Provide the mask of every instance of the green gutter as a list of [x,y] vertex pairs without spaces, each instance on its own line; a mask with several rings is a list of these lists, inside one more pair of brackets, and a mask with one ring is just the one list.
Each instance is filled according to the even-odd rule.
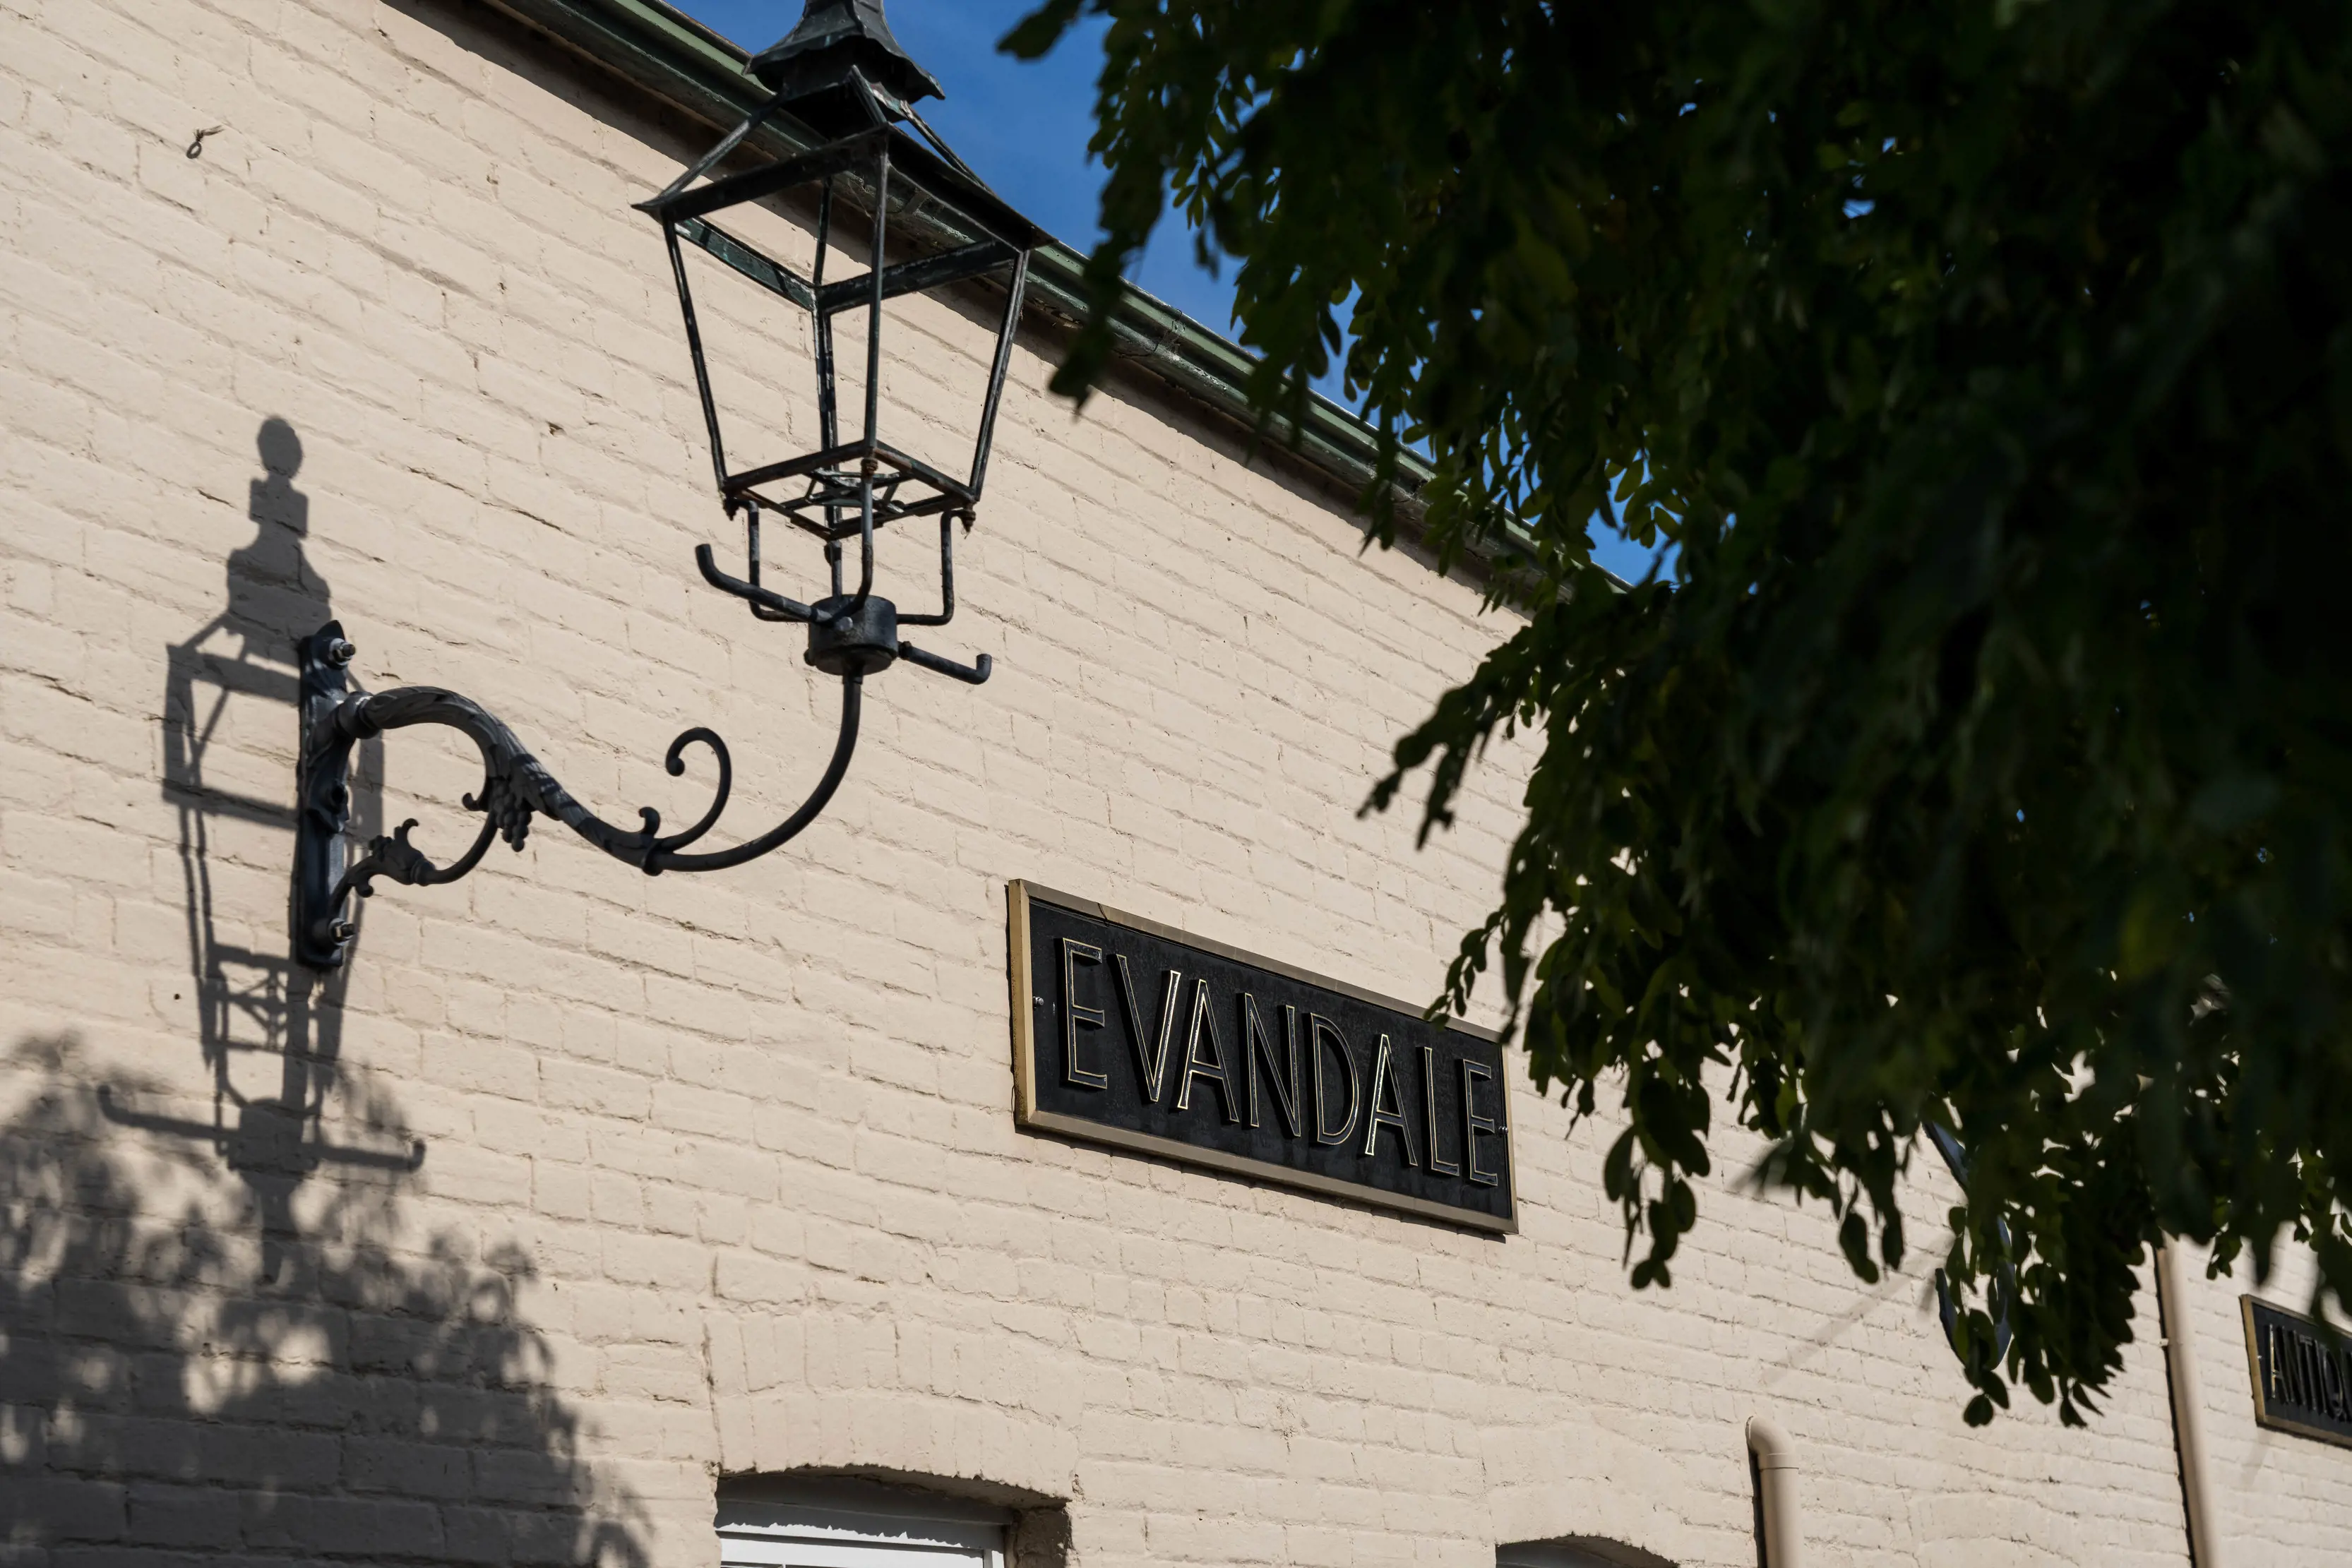
[[[490,2],[660,99],[716,127],[732,127],[766,96],[761,85],[743,72],[749,52],[657,0],[490,0]],[[1117,307],[1112,326],[1129,363],[1222,413],[1253,427],[1256,422],[1244,388],[1257,360],[1229,340],[1129,284]],[[1309,464],[1358,492],[1371,483],[1379,435],[1366,422],[1318,394],[1312,394],[1296,450]],[[1057,241],[1034,254],[1029,307],[1070,323],[1086,317],[1082,254]],[[1407,493],[1419,491],[1431,475],[1426,462],[1408,450],[1399,455],[1399,483]],[[778,155],[804,149],[814,140],[794,124],[763,137]]]

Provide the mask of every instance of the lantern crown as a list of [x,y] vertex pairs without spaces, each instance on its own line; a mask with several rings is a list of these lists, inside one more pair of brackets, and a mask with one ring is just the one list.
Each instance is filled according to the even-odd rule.
[[904,50],[890,31],[880,0],[808,0],[802,20],[790,34],[751,60],[746,69],[787,102],[828,93],[851,85],[849,73],[854,69],[905,106],[927,97],[944,97],[939,82]]

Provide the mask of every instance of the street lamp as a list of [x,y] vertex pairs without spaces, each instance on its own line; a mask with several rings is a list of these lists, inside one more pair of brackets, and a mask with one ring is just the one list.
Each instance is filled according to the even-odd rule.
[[[761,857],[798,834],[823,810],[845,776],[857,737],[863,678],[902,660],[976,685],[990,677],[988,655],[966,666],[903,641],[901,627],[944,625],[954,613],[953,534],[974,520],[1033,250],[1044,235],[991,192],[924,124],[910,105],[940,89],[895,42],[877,0],[809,0],[800,25],[747,67],[771,96],[666,189],[638,206],[660,225],[670,258],[721,504],[745,532],[745,574],[725,571],[709,545],[697,547],[697,564],[709,584],[746,601],[752,617],[806,625],[806,663],[843,683],[839,734],[827,768],[803,804],[768,831],[723,850],[690,851],[715,825],[731,793],[731,760],[723,740],[709,728],[689,728],[670,744],[665,765],[677,777],[689,745],[706,746],[718,767],[714,800],[694,824],[664,835],[658,811],[641,808],[634,831],[603,821],[574,800],[501,721],[464,695],[428,686],[353,695],[345,674],[354,650],[331,621],[301,645],[303,749],[299,766],[293,932],[297,960],[319,969],[341,967],[356,930],[350,905],[380,878],[415,886],[450,883],[472,872],[496,836],[520,849],[534,814],[546,815],[646,873],[720,870]],[[811,322],[817,418],[814,448],[744,468],[731,467],[706,345],[687,263],[688,246],[708,254],[736,277],[805,311]],[[906,296],[938,293],[993,276],[1004,297],[969,465],[954,472],[919,459],[881,428],[885,302]],[[463,803],[485,818],[472,846],[445,867],[409,842],[410,821],[348,859],[351,752],[357,742],[418,723],[453,727],[476,741],[485,768],[483,789]],[[939,519],[940,611],[905,615],[875,590],[877,531],[922,517]],[[718,223],[722,214],[793,198],[814,203],[814,261],[803,275]],[[830,591],[804,603],[762,582],[761,524],[772,516],[820,543]],[[809,150],[775,159],[742,156],[751,134],[787,113],[824,139]],[[844,434],[835,318],[864,310],[862,340],[845,349],[864,375]],[[837,243],[864,246],[864,269],[828,280],[827,261]],[[846,548],[856,541],[856,582],[849,587]]]

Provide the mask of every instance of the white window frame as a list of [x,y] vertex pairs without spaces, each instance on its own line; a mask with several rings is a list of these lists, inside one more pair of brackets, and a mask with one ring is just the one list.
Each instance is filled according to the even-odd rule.
[[835,1490],[820,1487],[793,1487],[792,1495],[771,1500],[722,1499],[715,1521],[723,1568],[1005,1568],[1007,1525],[1000,1510],[854,1485]]

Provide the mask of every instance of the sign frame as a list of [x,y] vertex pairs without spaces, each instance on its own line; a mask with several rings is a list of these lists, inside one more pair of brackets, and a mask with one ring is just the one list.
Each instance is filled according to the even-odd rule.
[[[1016,1124],[1021,1128],[1150,1155],[1497,1237],[1517,1233],[1518,1193],[1508,1081],[1499,1071],[1495,1078],[1507,1207],[1499,1216],[1458,1207],[1045,1108],[1038,1103],[1036,1030],[1030,905],[1033,901],[1348,997],[1357,1001],[1419,1019],[1422,1009],[1378,992],[1017,877],[1006,883],[1009,998],[1016,1097]],[[1491,1044],[1500,1042],[1499,1032],[1462,1019],[1448,1019],[1444,1030]]]
[[[2275,1410],[2269,1400],[2261,1346],[2261,1326],[2256,1319],[2258,1312],[2299,1325],[2318,1326],[2310,1317],[2246,1293],[2240,1298],[2255,1416],[2258,1427],[2287,1433],[2335,1446],[2352,1448],[2352,1431],[2315,1425],[2294,1415]],[[2352,1379],[2352,1355],[2339,1351],[2345,1376]]]

